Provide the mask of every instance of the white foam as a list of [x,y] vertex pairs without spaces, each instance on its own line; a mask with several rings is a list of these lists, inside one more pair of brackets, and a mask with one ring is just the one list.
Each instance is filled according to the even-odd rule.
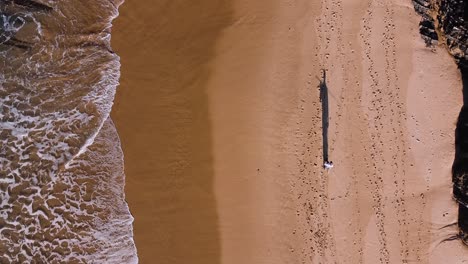
[[[0,153],[0,184],[7,184],[7,190],[0,190],[0,221],[7,221],[0,228],[19,237],[21,244],[5,235],[4,245],[10,250],[0,256],[0,262],[19,262],[21,257],[43,263],[48,263],[55,259],[68,262],[78,260],[93,263],[138,263],[132,228],[133,219],[124,200],[123,171],[123,159],[117,135],[110,121],[105,122],[109,116],[119,76],[119,58],[104,47],[109,47],[110,36],[107,32],[111,22],[117,15],[116,6],[107,1],[96,1],[94,5],[101,5],[103,15],[90,13],[82,7],[67,6],[62,2],[54,3],[56,9],[50,16],[22,13],[28,22],[34,24],[35,32],[27,35],[34,44],[30,51],[21,51],[16,48],[0,48],[0,133],[2,133]],[[82,34],[90,28],[96,29],[100,24],[102,32],[93,34]],[[62,247],[62,242],[65,254],[51,249]],[[96,22],[81,18],[95,16]],[[100,210],[107,211],[105,217],[100,214]],[[39,236],[47,234],[54,240]]]

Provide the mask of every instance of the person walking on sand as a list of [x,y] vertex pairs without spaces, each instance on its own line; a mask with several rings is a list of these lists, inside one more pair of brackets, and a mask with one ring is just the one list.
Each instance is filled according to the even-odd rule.
[[328,170],[332,168],[334,167],[332,166],[334,166],[332,161],[325,161],[323,167]]

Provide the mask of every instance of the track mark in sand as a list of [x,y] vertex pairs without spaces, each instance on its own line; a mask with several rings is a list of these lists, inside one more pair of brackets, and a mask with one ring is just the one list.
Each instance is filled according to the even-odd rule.
[[[380,254],[380,263],[389,263],[395,260],[395,253],[390,254],[389,242],[393,244],[392,251],[398,250],[390,239],[398,238],[399,255],[401,263],[407,263],[410,258],[420,261],[423,254],[421,246],[415,245],[418,241],[422,241],[423,215],[421,210],[414,212],[408,212],[407,199],[420,201],[424,206],[425,198],[422,193],[407,193],[406,178],[410,176],[407,171],[408,155],[406,121],[406,91],[403,87],[398,75],[399,69],[397,62],[397,30],[395,20],[396,16],[394,6],[389,0],[371,1],[362,22],[361,41],[363,45],[368,76],[367,99],[370,106],[367,110],[370,127],[369,131],[372,141],[370,150],[372,158],[370,162],[373,171],[368,180],[370,185],[376,188],[373,192],[375,213],[379,232]],[[397,237],[393,234],[387,234],[387,229],[397,230]],[[383,29],[379,24],[374,22],[379,19],[383,19]],[[417,239],[410,239],[417,233]],[[386,215],[396,215],[386,219]]]
[[[299,171],[302,183],[308,185],[310,189],[297,197],[303,202],[303,212],[298,211],[298,216],[305,217],[310,229],[302,235],[311,247],[301,252],[307,256],[302,261],[309,264],[312,260],[318,263],[340,263],[357,261],[359,263],[363,262],[363,235],[362,226],[366,223],[361,223],[361,215],[359,186],[363,184],[359,182],[360,176],[355,170],[347,179],[350,184],[341,201],[348,201],[353,208],[353,213],[346,216],[351,219],[345,223],[331,217],[330,213],[333,206],[344,206],[338,199],[331,205],[332,198],[329,191],[329,174],[324,172],[321,167],[322,162],[319,156],[311,155],[317,151],[321,151],[321,136],[314,131],[321,131],[320,106],[317,100],[318,96],[316,73],[309,75],[310,80],[308,84],[311,88],[309,92],[313,97],[306,97],[300,108],[306,119],[313,117],[307,133],[308,137],[301,147],[304,150],[297,152]],[[336,109],[331,109],[330,124],[330,152],[332,161],[335,148],[334,142],[344,135],[338,134],[347,131],[346,126],[357,126],[348,120],[348,109],[360,105],[360,98],[346,88],[355,84],[358,79],[354,76],[357,69],[355,60],[349,58],[349,48],[343,36],[344,27],[343,22],[343,1],[333,0],[322,1],[322,14],[316,19],[316,30],[318,41],[316,60],[322,69],[327,69],[330,77],[330,99]],[[352,255],[346,255],[341,252],[337,252],[337,242],[335,228],[343,228],[354,231],[348,232],[350,241],[346,244],[352,251]],[[349,105],[347,96],[352,97],[353,101]],[[358,118],[365,126],[364,116]],[[362,129],[357,128],[358,133],[364,133]],[[353,72],[349,73],[349,68],[353,68]],[[359,160],[358,156],[352,158]],[[346,177],[346,175],[334,175]]]
[[[303,100],[299,107],[301,113],[312,111],[317,114],[312,116],[311,122],[309,122],[310,117],[297,123],[298,127],[307,127],[307,130],[303,132],[298,130],[296,136],[301,144],[297,146],[295,154],[297,161],[298,170],[297,181],[291,186],[297,191],[296,196],[299,205],[296,213],[298,218],[306,223],[302,230],[295,231],[296,235],[300,235],[303,239],[304,247],[301,253],[302,256],[301,263],[311,263],[311,261],[319,261],[316,263],[332,263],[335,258],[334,247],[335,249],[334,241],[329,220],[329,207],[327,191],[328,181],[328,175],[321,170],[322,157],[318,148],[321,146],[321,134],[317,132],[320,128],[321,121],[320,116],[320,103],[309,95],[309,100]],[[298,184],[302,188],[295,188]],[[309,89],[309,93],[314,92]]]
[[424,207],[425,201],[425,197],[423,193],[407,192],[406,180],[411,178],[412,175],[408,173],[407,169],[409,157],[406,136],[408,132],[406,128],[406,90],[400,87],[401,83],[398,74],[396,32],[399,32],[396,27],[395,18],[397,17],[392,3],[388,1],[383,1],[385,14],[384,17],[385,30],[383,36],[382,44],[385,50],[385,73],[387,77],[385,80],[385,90],[388,91],[385,100],[388,106],[383,114],[387,120],[390,120],[393,127],[387,134],[388,142],[386,145],[394,146],[391,148],[387,148],[387,155],[391,155],[391,164],[389,168],[393,174],[391,175],[394,185],[393,205],[398,224],[398,235],[400,242],[400,256],[403,263],[407,263],[409,259],[414,259],[420,262],[422,257],[425,253],[422,247],[422,240],[424,223],[423,216],[423,210],[419,210],[408,212],[407,199],[414,201],[420,206]]
[[372,167],[371,175],[368,175],[368,182],[372,189],[373,204],[372,208],[376,217],[376,223],[378,231],[378,239],[380,246],[379,252],[381,263],[390,263],[390,256],[387,243],[387,235],[385,229],[385,204],[383,201],[383,169],[378,162],[381,161],[385,163],[383,155],[383,142],[381,139],[381,129],[383,126],[382,114],[383,110],[382,97],[381,98],[382,90],[379,85],[381,78],[374,61],[373,48],[371,41],[373,34],[373,30],[371,22],[374,19],[373,8],[374,1],[371,1],[366,11],[366,15],[363,19],[362,24],[363,30],[361,34],[361,40],[364,45],[364,52],[367,63],[367,72],[370,78],[370,101],[372,108],[368,109],[370,124],[370,134],[372,141],[370,152],[371,158],[368,162]]
[[[397,39],[399,8],[388,0],[372,0],[355,6],[340,0],[322,0],[321,16],[316,18],[316,32],[319,45],[315,46],[318,68],[328,69],[330,97],[330,156],[333,161],[335,155],[340,155],[340,164],[349,167],[348,175],[336,175],[346,180],[346,190],[338,197],[331,197],[339,186],[329,186],[329,177],[334,177],[338,170],[333,170],[330,175],[321,169],[321,134],[320,104],[318,100],[317,78],[319,73],[309,73],[308,90],[301,91],[302,99],[299,108],[301,119],[298,123],[296,152],[298,175],[293,186],[302,186],[297,191],[297,218],[305,220],[306,228],[294,231],[304,240],[302,263],[343,263],[364,262],[365,232],[370,215],[375,219],[379,263],[406,263],[410,259],[420,261],[425,253],[421,242],[425,236],[423,216],[424,208],[412,212],[407,209],[420,205],[424,206],[427,199],[424,194],[411,191],[407,188],[407,179],[412,176],[408,173],[408,146],[406,122],[406,84],[399,76],[403,68],[397,61],[401,39]],[[333,219],[330,212],[348,204],[353,212],[346,224]],[[343,232],[343,226],[352,231],[344,231],[350,240],[346,243],[353,254],[353,259],[336,249],[343,242],[336,239],[337,232]],[[359,15],[352,18],[356,24],[361,19],[361,28],[342,23],[350,18],[342,7],[359,8]],[[350,30],[361,33],[359,39],[348,39],[343,33]],[[335,142],[346,149],[334,154]],[[363,64],[355,63],[362,58]]]
[[405,264],[409,256],[408,247],[408,229],[406,228],[407,222],[407,214],[405,202],[405,180],[403,176],[405,175],[404,166],[407,155],[405,147],[401,140],[405,136],[402,125],[402,120],[405,116],[404,106],[400,96],[400,88],[398,85],[398,77],[396,67],[396,49],[395,40],[396,36],[395,32],[394,11],[389,5],[389,3],[383,2],[385,15],[383,17],[385,26],[385,30],[383,34],[381,42],[385,52],[385,73],[386,77],[384,81],[385,87],[384,89],[388,92],[385,97],[388,106],[382,114],[386,120],[390,120],[392,124],[398,124],[388,131],[387,135],[393,147],[389,148],[391,152],[391,161],[390,168],[394,185],[393,199],[395,202],[393,203],[398,223],[401,228],[398,228],[398,235],[400,242],[400,257]]
[[[408,149],[406,142],[406,92],[397,73],[402,70],[397,66],[396,15],[391,1],[372,0],[359,6],[363,16],[359,40],[347,39],[343,33],[351,29],[356,31],[360,29],[343,24],[344,18],[343,1],[333,0],[323,0],[322,5],[322,12],[316,21],[316,31],[319,45],[315,47],[317,53],[316,58],[318,68],[328,69],[330,96],[330,156],[333,161],[335,142],[345,139],[345,152],[336,152],[347,157],[339,162],[350,166],[349,175],[337,175],[346,179],[348,186],[338,199],[330,196],[329,188],[335,193],[337,186],[329,186],[329,176],[333,178],[334,170],[330,175],[322,170],[321,150],[320,104],[318,100],[317,78],[320,73],[310,72],[308,78],[308,89],[300,92],[302,99],[299,108],[301,118],[297,125],[295,155],[297,159],[298,172],[292,184],[297,196],[297,217],[307,224],[302,229],[293,231],[305,242],[302,251],[302,263],[345,263],[364,263],[365,231],[369,215],[375,216],[380,263],[405,262],[409,259],[419,259],[424,253],[416,244],[420,241],[423,228],[422,211],[408,212],[407,199],[423,201],[425,196],[415,193],[408,193],[406,186]],[[337,244],[341,246],[336,237],[336,230],[342,231],[344,227],[354,231],[345,231],[349,239],[347,243],[354,255],[352,260],[337,250]],[[352,207],[353,215],[349,215],[349,223],[340,223],[329,213],[345,204]],[[361,81],[361,70],[367,73]],[[363,57],[363,64],[355,63]],[[355,23],[362,18],[357,15]],[[383,23],[374,23],[383,19]],[[370,107],[363,110],[363,105]],[[370,194],[361,191],[368,190]]]
[[[339,93],[339,97],[332,97],[336,102],[336,108],[333,125],[334,125],[334,132],[331,138],[334,141],[341,137],[349,136],[351,138],[357,134],[363,135],[363,129],[358,127],[362,120],[358,109],[361,101],[360,96],[360,91],[356,92],[354,88],[359,85],[359,77],[356,79],[356,74],[359,70],[356,64],[355,51],[352,47],[352,43],[345,40],[343,32],[350,33],[343,23],[344,17],[343,1],[331,0],[326,7],[324,12],[323,19],[329,23],[330,27],[324,29],[323,35],[327,42],[324,49],[326,55],[323,59],[323,67],[329,68],[333,73],[333,77],[329,78],[335,82],[330,85],[336,84],[332,89],[335,93]],[[333,175],[337,177],[349,177],[349,187],[348,191],[343,198],[346,200],[352,200],[351,204],[354,213],[346,216],[351,219],[347,225],[347,228],[354,230],[350,235],[351,240],[347,246],[351,249],[353,260],[349,259],[347,255],[342,255],[338,259],[339,262],[354,262],[363,263],[363,234],[361,218],[361,210],[359,188],[360,190],[359,174],[352,165],[352,173],[349,175]],[[354,155],[355,146],[352,150],[345,152],[351,154],[351,164],[360,164],[359,157]],[[331,144],[330,152],[333,153],[335,149],[335,144]],[[333,57],[326,56],[334,53]],[[348,142],[353,142],[352,138]],[[327,41],[331,39],[331,43]]]
[[[356,110],[355,107],[360,105],[360,93],[351,92],[348,88],[358,82],[355,75],[358,70],[354,59],[349,54],[349,47],[351,44],[346,42],[343,36],[343,32],[345,29],[343,22],[343,1],[332,0],[330,1],[322,1],[322,15],[316,20],[317,26],[317,36],[321,47],[317,49],[318,54],[317,59],[321,68],[328,69],[330,78],[330,99],[335,104],[336,109],[331,109],[330,121],[332,126],[330,128],[330,153],[333,161],[333,155],[335,148],[334,142],[343,137],[343,134],[352,136],[353,132],[349,133],[349,127],[353,127],[354,131],[362,134],[363,130],[355,127],[362,122],[353,123],[350,121],[348,113],[353,113],[353,121],[357,120],[362,121],[364,118],[354,116],[358,111],[348,111],[351,109]],[[326,219],[329,223],[330,229],[326,231],[331,233],[330,238],[332,242],[334,261],[339,263],[356,261],[359,263],[363,263],[363,235],[362,226],[366,223],[361,223],[361,214],[359,186],[363,185],[359,180],[359,173],[354,170],[350,175],[334,175],[331,177],[347,177],[349,182],[349,186],[344,196],[339,197],[340,200],[335,201],[333,206],[344,206],[341,201],[350,201],[349,203],[353,209],[353,215],[346,215],[350,220],[346,223],[331,219]],[[355,230],[352,232],[346,232],[350,240],[346,246],[350,248],[351,255],[347,255],[342,252],[337,254],[335,233],[333,228],[344,228],[350,230]],[[319,188],[329,194],[328,185]],[[330,210],[331,206],[330,201],[335,198],[325,197],[329,200],[327,210]],[[356,156],[350,158],[353,160],[360,159]],[[326,178],[326,183],[328,184],[328,174],[325,174]],[[347,151],[352,155],[353,151]],[[317,171],[322,175],[322,171]],[[361,163],[357,160],[356,164]],[[350,74],[350,67],[352,70]]]

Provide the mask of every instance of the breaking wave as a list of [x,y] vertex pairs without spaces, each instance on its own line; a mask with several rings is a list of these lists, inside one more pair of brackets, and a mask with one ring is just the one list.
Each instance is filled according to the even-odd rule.
[[117,134],[109,116],[119,77],[119,57],[110,49],[110,35],[111,21],[117,16],[120,3],[107,0],[68,0],[52,1],[0,0],[0,235],[0,263],[22,262],[55,263],[63,262],[108,263],[133,263],[137,261],[132,231],[133,219],[124,200],[123,156]]

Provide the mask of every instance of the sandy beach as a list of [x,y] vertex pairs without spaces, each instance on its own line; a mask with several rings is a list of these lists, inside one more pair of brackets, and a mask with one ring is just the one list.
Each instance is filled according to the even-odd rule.
[[[291,1],[203,0],[194,5],[186,0],[152,2],[146,1],[126,1],[120,8],[120,16],[113,22],[112,47],[121,58],[122,74],[112,115],[122,142],[125,157],[126,197],[135,220],[134,232],[140,263],[266,264],[303,263],[462,263],[468,260],[468,250],[457,240],[441,242],[457,233],[457,204],[452,200],[450,171],[454,155],[454,134],[456,119],[462,103],[461,78],[454,61],[443,47],[426,47],[418,32],[419,19],[410,1],[337,1]],[[322,113],[319,88],[322,69],[326,69],[329,94],[329,154],[336,167],[329,171],[322,169]]]

